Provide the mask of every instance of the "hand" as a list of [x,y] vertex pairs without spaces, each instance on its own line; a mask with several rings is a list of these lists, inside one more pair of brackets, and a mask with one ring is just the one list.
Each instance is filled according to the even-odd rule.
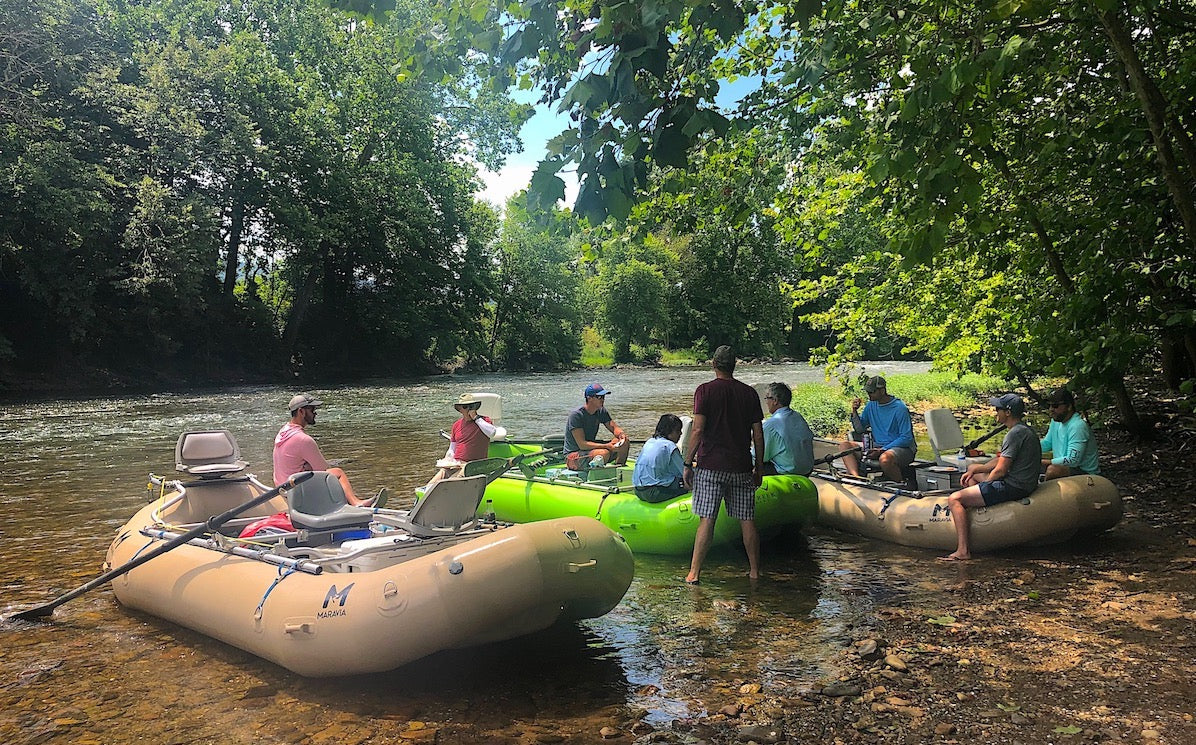
[[683,469],[682,481],[686,487],[692,490],[693,486],[693,469],[691,465],[686,464]]
[[862,403],[861,399],[857,397],[853,399],[852,404],[852,412],[853,414],[857,413]]

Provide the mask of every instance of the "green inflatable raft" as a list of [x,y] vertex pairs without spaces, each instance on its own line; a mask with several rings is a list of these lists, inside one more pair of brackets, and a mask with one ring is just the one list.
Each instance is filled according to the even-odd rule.
[[[566,470],[563,463],[533,457],[525,461],[521,470],[512,470],[490,484],[479,508],[479,515],[493,514],[497,520],[520,523],[570,516],[591,516],[622,535],[634,553],[688,555],[692,550],[699,519],[693,512],[690,493],[662,503],[646,503],[638,498],[631,483],[632,466],[599,468],[580,474]],[[811,523],[817,514],[817,489],[808,478],[800,476],[766,476],[756,495],[756,524],[762,538],[766,539],[780,533],[784,527]],[[723,506],[717,518],[712,546],[740,541],[741,535],[738,521],[728,515]],[[493,442],[490,447],[490,457],[508,458],[541,450],[540,443]]]

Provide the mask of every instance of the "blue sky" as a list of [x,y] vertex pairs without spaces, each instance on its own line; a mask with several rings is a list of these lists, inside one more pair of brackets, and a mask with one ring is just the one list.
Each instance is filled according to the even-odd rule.
[[[525,123],[520,132],[520,138],[524,146],[523,152],[508,157],[506,164],[499,172],[493,172],[479,166],[479,172],[485,188],[477,194],[478,198],[501,207],[512,194],[527,187],[539,162],[546,154],[545,144],[569,126],[569,116],[555,112],[555,104],[550,107],[543,104],[538,104],[532,117]],[[732,82],[723,82],[716,102],[726,112],[735,108],[740,99],[760,85],[760,78],[745,77]],[[572,205],[576,199],[578,186],[574,171],[567,171],[560,174],[566,184],[565,205]],[[516,100],[534,101],[535,97],[528,92],[516,92],[513,96]]]
[[[524,146],[523,152],[508,157],[505,165],[499,172],[493,172],[481,167],[480,174],[485,187],[477,197],[501,207],[512,194],[527,187],[539,162],[546,154],[545,144],[569,126],[568,116],[556,112],[541,104],[537,105],[534,115],[525,123],[520,132],[520,138]],[[575,200],[577,193],[577,181],[573,172],[560,173],[566,183],[566,203],[571,205]]]

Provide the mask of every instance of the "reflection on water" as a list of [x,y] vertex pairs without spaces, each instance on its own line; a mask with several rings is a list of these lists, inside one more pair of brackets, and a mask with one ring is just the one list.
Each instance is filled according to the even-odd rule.
[[[827,533],[791,534],[765,545],[763,580],[751,584],[740,549],[711,553],[698,588],[681,583],[689,557],[637,556],[636,578],[624,602],[606,617],[500,645],[442,653],[390,673],[335,680],[309,680],[177,626],[119,608],[105,587],[59,608],[51,624],[0,624],[0,734],[6,742],[107,742],[140,739],[156,742],[363,741],[425,721],[463,739],[465,726],[499,739],[519,737],[540,727],[589,736],[630,708],[645,710],[650,724],[699,716],[734,701],[743,683],[758,683],[771,695],[794,694],[830,674],[844,642],[868,624],[873,610],[898,596],[936,592],[934,580],[950,582],[947,571],[922,552]],[[44,602],[96,576],[114,530],[144,502],[146,473],[173,474],[174,440],[186,429],[228,428],[236,434],[251,471],[269,480],[272,437],[285,420],[291,389],[260,387],[192,393],[0,405],[0,551],[4,607]],[[567,411],[581,403],[583,386],[596,379],[614,392],[607,402],[614,417],[637,439],[649,435],[660,413],[690,411],[693,387],[711,377],[706,370],[634,370],[543,375],[448,376],[411,382],[317,390],[326,403],[312,431],[330,458],[340,458],[363,494],[386,485],[401,502],[425,479],[446,445],[437,432],[453,423],[452,401],[468,390],[491,390],[504,396],[504,423],[516,438],[560,434]],[[740,377],[749,383],[822,381],[822,372],[801,365],[741,366]],[[891,364],[885,373],[920,368]]]

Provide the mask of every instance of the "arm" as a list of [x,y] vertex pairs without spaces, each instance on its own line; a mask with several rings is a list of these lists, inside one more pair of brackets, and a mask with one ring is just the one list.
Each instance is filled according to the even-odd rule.
[[762,483],[764,459],[764,440],[761,422],[755,422],[752,426],[752,437],[754,449],[754,464],[753,471],[757,487]]
[[606,428],[612,433],[613,437],[612,442],[626,440],[626,434],[618,424],[612,419],[605,423]]
[[[1008,472],[1009,464],[1012,460],[999,456],[985,463],[976,463],[969,465],[964,473],[961,477],[961,486],[968,486],[976,483],[975,475],[989,473],[995,471],[1001,460],[1005,460],[1006,462],[1002,475]],[[993,480],[1000,476],[994,476],[987,480]]]
[[610,447],[608,442],[602,442],[586,440],[583,428],[579,427],[572,430],[573,438],[578,444],[579,450],[590,450]]
[[692,420],[688,452],[683,455],[685,480],[686,486],[692,487],[693,482],[692,465],[702,442],[705,419],[705,415],[694,413]]
[[473,421],[478,427],[488,438],[493,439],[497,429],[489,419],[478,415],[474,411]]
[[[1085,450],[1088,445],[1090,437],[1090,432],[1087,427],[1075,427],[1069,433],[1070,437],[1067,443],[1066,452],[1056,457],[1052,462],[1059,465],[1065,465],[1075,469],[1079,467]],[[1078,417],[1078,414],[1073,414],[1072,417]]]

